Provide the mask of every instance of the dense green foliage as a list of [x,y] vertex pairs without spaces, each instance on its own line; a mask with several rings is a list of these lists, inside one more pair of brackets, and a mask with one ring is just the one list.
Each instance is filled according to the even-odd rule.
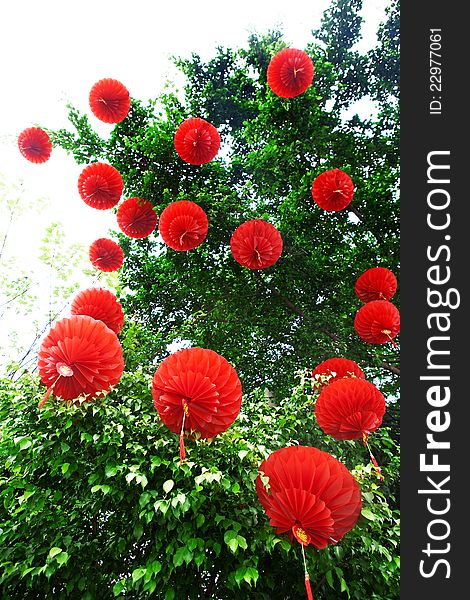
[[[200,204],[209,217],[209,232],[204,244],[186,254],[166,248],[157,233],[142,241],[116,235],[126,255],[119,286],[127,322],[121,335],[126,367],[120,384],[105,399],[77,406],[51,399],[40,412],[36,408],[44,390],[33,377],[23,376],[18,382],[0,381],[0,598],[156,598],[175,600],[207,598],[292,600],[305,597],[301,551],[284,537],[276,537],[256,496],[254,482],[260,462],[277,448],[296,443],[316,446],[333,454],[352,470],[361,486],[364,510],[356,526],[336,545],[321,551],[308,547],[307,561],[316,600],[344,598],[398,599],[398,481],[399,467],[398,424],[399,356],[395,347],[366,345],[357,337],[352,324],[360,303],[354,294],[355,279],[370,266],[386,266],[398,275],[398,5],[390,2],[387,22],[380,27],[377,46],[365,55],[353,49],[360,36],[360,0],[334,0],[307,50],[315,65],[314,84],[301,96],[286,101],[274,95],[265,84],[268,60],[285,45],[279,32],[250,36],[246,49],[218,49],[215,58],[204,64],[197,55],[176,62],[188,79],[183,93],[170,88],[148,105],[133,98],[129,115],[104,139],[95,133],[87,116],[70,107],[70,120],[76,130],[49,132],[54,143],[70,151],[79,164],[106,159],[124,175],[125,195],[150,199],[159,214],[171,201],[185,198]],[[235,423],[212,441],[187,442],[187,461],[179,467],[177,438],[159,421],[150,392],[150,378],[173,341],[217,350],[236,367],[244,389],[241,413]],[[316,425],[309,372],[322,360],[339,355],[356,360],[389,400],[384,424],[369,439],[386,478],[378,481],[362,442],[338,442],[323,434]],[[240,267],[231,256],[228,242],[236,226],[251,218],[265,218],[280,230],[285,245],[280,261],[262,273]],[[212,122],[221,133],[222,148],[217,159],[199,168],[182,162],[173,149],[173,135],[181,120],[198,115]],[[313,203],[310,190],[314,177],[328,168],[341,168],[351,175],[356,188],[352,209],[327,214]],[[355,113],[355,102],[373,99],[377,112],[364,119]]]
[[357,526],[337,546],[320,551],[308,548],[307,557],[316,599],[337,599],[344,588],[346,598],[398,598],[398,515],[396,507],[398,467],[397,448],[384,426],[371,439],[387,476],[382,485],[371,470],[367,452],[359,441],[339,443],[325,437],[317,427],[313,413],[310,382],[300,384],[287,399],[275,405],[261,393],[246,395],[237,423],[210,443],[187,443],[187,460],[180,469],[177,438],[156,418],[149,389],[149,377],[138,371],[126,375],[113,393],[101,401],[76,407],[54,402],[38,412],[36,406],[43,392],[34,381],[23,379],[21,395],[13,384],[2,383],[0,417],[5,424],[2,442],[2,528],[0,534],[1,598],[109,598],[122,594],[127,598],[144,598],[152,591],[161,599],[304,598],[302,561],[299,547],[275,535],[256,496],[254,482],[260,462],[273,450],[292,442],[317,446],[341,458],[350,469],[356,467],[363,498],[363,511]]

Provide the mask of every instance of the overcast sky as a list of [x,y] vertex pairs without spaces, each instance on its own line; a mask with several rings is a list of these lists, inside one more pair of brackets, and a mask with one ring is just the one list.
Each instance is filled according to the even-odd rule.
[[[21,184],[26,198],[34,203],[36,198],[47,197],[47,208],[39,215],[32,211],[12,225],[5,254],[34,266],[40,240],[47,225],[53,221],[61,222],[69,241],[83,243],[86,249],[94,239],[107,235],[109,227],[116,229],[115,216],[109,211],[98,211],[89,207],[80,199],[77,189],[78,176],[83,167],[75,165],[73,159],[60,149],[54,149],[49,162],[38,165],[30,163],[21,156],[17,147],[17,136],[26,127],[40,124],[53,129],[68,127],[66,103],[70,101],[89,116],[96,130],[105,135],[113,128],[97,120],[88,109],[88,93],[93,84],[101,78],[110,77],[120,80],[135,98],[146,100],[157,97],[166,79],[175,77],[175,70],[170,60],[170,55],[189,56],[194,51],[206,59],[212,57],[217,46],[238,47],[246,45],[247,36],[253,31],[264,32],[277,26],[283,30],[286,44],[303,49],[311,39],[311,30],[319,26],[322,14],[330,0],[291,1],[281,0],[239,0],[230,3],[213,0],[159,2],[155,0],[82,0],[75,2],[52,0],[11,0],[0,3],[0,79],[2,87],[0,98],[0,174],[7,184]],[[376,25],[383,17],[386,0],[366,0],[364,14],[367,18],[364,47],[374,45]],[[5,215],[0,206],[0,218]]]

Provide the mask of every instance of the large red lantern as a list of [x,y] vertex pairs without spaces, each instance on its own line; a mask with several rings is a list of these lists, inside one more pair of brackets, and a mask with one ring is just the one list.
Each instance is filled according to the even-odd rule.
[[220,147],[220,136],[216,128],[210,123],[201,118],[193,117],[181,123],[176,132],[174,138],[174,146],[176,151],[182,160],[193,165],[200,165],[211,161],[217,154]]
[[99,238],[90,245],[89,252],[89,257],[90,261],[95,268],[104,272],[112,272],[117,270],[122,266],[124,258],[124,254],[120,245],[108,238]]
[[250,220],[240,225],[234,232],[231,238],[230,245],[231,251],[234,258],[238,263],[253,270],[263,269],[271,266],[277,262],[282,252],[283,244],[281,235],[277,229],[269,223],[263,220]]
[[363,305],[357,312],[354,322],[354,326],[357,333],[365,342],[372,344],[383,344],[390,341],[395,347],[396,345],[393,339],[400,330],[400,315],[398,310],[391,302],[384,300],[374,300]]
[[34,127],[30,127],[21,132],[18,138],[18,146],[21,153],[28,161],[35,163],[44,163],[49,159],[52,151],[52,144],[48,134],[40,128]]
[[296,540],[301,544],[305,570],[305,580],[308,597],[312,597],[305,561],[304,546],[312,545],[319,550],[330,544],[335,544],[356,525],[362,506],[360,490],[357,482],[345,466],[331,455],[313,447],[291,446],[274,451],[260,466],[255,484],[258,497],[269,518],[271,526],[275,528],[277,534],[287,533],[291,541]]
[[267,73],[267,78],[268,84],[272,91],[277,95],[284,98],[290,98],[295,97],[303,93],[312,84],[314,73],[314,66],[312,60],[304,51],[292,48],[285,48],[276,54],[271,60],[268,66]]
[[109,78],[105,78],[94,84],[89,95],[89,104],[92,111],[95,116],[102,121],[109,124],[117,123],[121,121],[127,116],[130,106],[130,96],[128,91],[122,83],[114,79]]
[[390,300],[394,295],[397,289],[397,280],[395,276],[389,269],[382,267],[373,267],[362,273],[357,280],[355,286],[355,295],[361,300],[366,303],[375,300]]
[[78,182],[78,190],[81,197],[86,204],[96,209],[103,210],[112,208],[119,202],[124,186],[122,178],[118,170],[110,164],[98,162],[95,162],[84,168],[79,177]]
[[122,348],[115,333],[101,321],[82,315],[75,315],[57,322],[43,341],[40,348],[38,362],[38,370],[42,383],[49,388],[39,405],[40,409],[51,393],[64,400],[72,400],[83,396],[86,400],[90,400],[109,391],[120,379],[124,366]]
[[200,206],[193,202],[186,200],[180,200],[172,203],[163,210],[160,216],[159,223],[159,231],[165,243],[174,250],[183,251],[187,251],[195,248],[203,242],[208,232],[208,220],[205,212]]
[[315,389],[318,391],[336,380],[346,378],[353,377],[365,379],[365,374],[356,362],[352,360],[344,358],[330,358],[318,364],[312,372],[312,376]]
[[101,320],[108,327],[117,334],[121,331],[124,321],[124,315],[122,307],[116,297],[111,291],[101,288],[92,287],[84,290],[78,293],[73,300],[71,304],[71,315],[87,315],[97,320]]
[[184,439],[185,434],[191,439],[204,438],[211,438],[227,429],[234,421],[239,413],[242,399],[241,383],[235,370],[227,360],[212,350],[199,348],[191,348],[178,351],[164,360],[155,372],[152,382],[152,394],[155,406],[162,420],[171,431],[180,435],[180,463],[185,458]]
[[117,209],[117,219],[120,229],[128,236],[134,238],[144,238],[149,236],[156,228],[158,217],[151,202],[137,197],[132,197],[122,202]]
[[352,179],[343,171],[339,169],[333,169],[324,172],[317,176],[312,185],[312,195],[313,199],[318,206],[323,209],[330,212],[340,211],[349,205],[352,200],[354,193],[354,185]]

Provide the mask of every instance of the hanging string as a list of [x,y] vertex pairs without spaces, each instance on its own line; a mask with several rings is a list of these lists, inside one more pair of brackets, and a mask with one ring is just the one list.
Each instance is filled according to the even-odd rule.
[[390,335],[391,331],[386,329],[380,331],[382,333],[385,335],[395,348],[398,348],[398,344],[392,339]]
[[368,443],[368,434],[365,432],[363,432],[362,437],[364,445],[368,450],[370,455],[371,461],[374,466],[376,473],[380,480],[380,481],[384,481],[385,480],[383,475],[382,474],[382,470],[374,456]]
[[305,580],[305,586],[308,600],[313,600],[313,596],[311,588],[309,575],[307,569],[306,560],[305,556],[304,545],[301,543],[302,554],[304,566]]

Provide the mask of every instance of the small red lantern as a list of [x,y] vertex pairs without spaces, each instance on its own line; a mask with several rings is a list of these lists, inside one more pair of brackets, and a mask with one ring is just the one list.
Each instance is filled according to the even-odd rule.
[[81,197],[85,203],[93,208],[101,210],[112,208],[119,202],[124,186],[122,178],[118,170],[110,164],[98,162],[95,162],[84,168],[79,177],[78,184],[78,190]]
[[176,132],[174,138],[174,146],[176,151],[182,160],[193,165],[201,165],[211,161],[218,153],[220,146],[220,136],[217,130],[213,125],[201,118],[192,117],[181,123]]
[[345,378],[354,377],[362,379],[365,379],[365,374],[356,362],[352,360],[344,358],[329,358],[318,365],[312,372],[312,377],[314,381],[314,386],[317,391],[322,389],[334,381]]
[[274,451],[260,466],[255,484],[258,497],[269,518],[271,526],[275,528],[277,534],[287,533],[291,541],[297,540],[301,545],[305,571],[305,583],[308,597],[312,598],[308,572],[306,568],[304,546],[312,545],[319,550],[330,544],[335,544],[356,525],[362,506],[361,495],[357,482],[345,466],[331,455],[313,447],[291,446]]
[[117,219],[120,229],[128,236],[134,238],[144,238],[149,236],[156,228],[158,217],[151,202],[137,197],[132,197],[122,202],[117,209]]
[[104,272],[112,272],[117,270],[122,266],[124,258],[124,254],[119,244],[108,238],[99,238],[90,245],[89,252],[89,257],[90,261],[94,267]]
[[383,344],[389,341],[395,346],[397,346],[393,339],[400,332],[400,315],[398,310],[391,302],[384,300],[374,300],[363,305],[357,312],[354,322],[354,326],[357,333],[365,342],[372,344]]
[[39,405],[40,409],[51,393],[64,400],[72,400],[84,395],[86,400],[90,400],[109,391],[120,379],[124,366],[122,348],[115,333],[101,321],[82,315],[75,315],[57,322],[43,341],[40,348],[38,362],[38,370],[42,383],[49,388]]
[[268,66],[267,73],[267,79],[270,89],[277,95],[283,98],[290,98],[295,97],[303,93],[312,84],[314,73],[314,66],[312,60],[304,51],[291,48],[285,48],[276,54],[271,60]]
[[234,258],[238,263],[253,270],[263,269],[271,266],[276,263],[281,255],[283,246],[282,238],[278,230],[271,224],[263,220],[251,220],[240,225],[234,232],[231,238],[230,245],[231,251]]
[[49,159],[52,151],[52,144],[48,134],[40,128],[34,127],[25,129],[21,132],[18,138],[18,146],[21,153],[27,160],[33,163],[44,163]]
[[187,251],[195,248],[203,242],[208,232],[208,220],[205,212],[200,206],[193,202],[186,200],[180,200],[172,203],[163,210],[160,216],[159,223],[159,231],[165,243],[174,250],[183,251]]
[[355,286],[355,295],[361,300],[366,303],[375,300],[390,300],[394,295],[397,289],[397,280],[395,276],[389,269],[382,267],[374,267],[364,272],[357,280]]
[[101,320],[108,327],[117,334],[121,331],[124,321],[124,314],[121,305],[114,294],[107,289],[91,287],[78,293],[73,300],[71,306],[71,315],[87,315],[97,320]]
[[114,124],[120,122],[127,116],[130,106],[130,94],[124,85],[115,79],[105,78],[94,84],[89,95],[89,103],[92,113],[100,120],[109,124]]
[[182,349],[171,355],[163,361],[156,371],[152,381],[152,394],[155,406],[163,422],[172,432],[180,434],[180,464],[185,459],[184,438],[186,434],[190,439],[211,438],[227,429],[234,421],[239,413],[242,399],[241,383],[235,370],[227,360],[212,350],[198,348]]
[[352,179],[343,171],[339,169],[333,169],[324,172],[317,176],[312,185],[312,195],[313,199],[318,206],[323,209],[330,212],[340,211],[349,205],[352,200],[354,193],[354,185]]

